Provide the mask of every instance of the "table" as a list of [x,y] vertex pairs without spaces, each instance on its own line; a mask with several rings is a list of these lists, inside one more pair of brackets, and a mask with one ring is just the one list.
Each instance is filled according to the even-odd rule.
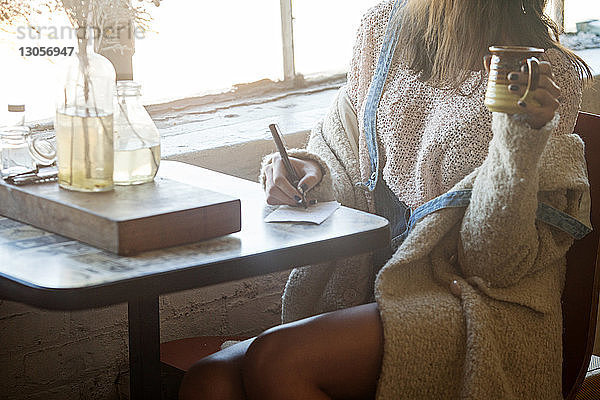
[[[262,188],[255,183],[179,162],[163,161],[159,173],[164,177],[231,195],[241,199],[242,215],[242,230],[237,233],[201,242],[124,257],[51,233],[0,216],[0,297],[38,307],[53,310],[80,310],[128,302],[130,377],[130,394],[132,399],[160,399],[160,361],[159,357],[160,335],[158,299],[160,295],[242,279],[336,258],[364,253],[387,246],[390,238],[388,222],[383,218],[342,206],[322,225],[279,223],[264,223],[263,218],[274,208],[265,204]],[[25,229],[28,235],[21,236]]]

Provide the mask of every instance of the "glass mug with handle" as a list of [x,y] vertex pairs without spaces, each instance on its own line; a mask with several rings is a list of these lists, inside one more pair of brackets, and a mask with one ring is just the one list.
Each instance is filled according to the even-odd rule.
[[[485,100],[485,104],[488,109],[493,112],[501,112],[511,114],[521,113],[523,109],[519,105],[520,102],[524,102],[530,105],[539,106],[539,102],[533,98],[533,94],[539,83],[540,74],[539,69],[539,56],[543,55],[544,50],[539,48],[519,46],[491,46],[489,49],[492,55],[488,82]],[[515,71],[520,71],[525,64],[527,66],[528,82],[525,92],[522,96],[513,92],[509,91],[508,87],[511,83],[508,78],[509,73]]]
[[43,168],[54,166],[56,159],[56,146],[54,134],[51,132],[30,132],[29,128],[25,126],[8,127],[0,128],[0,175],[2,179],[15,182],[15,178],[38,173]]

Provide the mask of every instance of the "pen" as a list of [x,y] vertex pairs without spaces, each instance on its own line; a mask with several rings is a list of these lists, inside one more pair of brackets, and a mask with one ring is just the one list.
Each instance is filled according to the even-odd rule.
[[294,168],[291,163],[288,155],[281,135],[277,124],[270,124],[269,127],[272,135],[289,177],[288,179],[292,185],[298,189],[302,195],[301,204],[304,208],[307,208],[307,204],[305,194],[303,190],[297,186],[300,180]]

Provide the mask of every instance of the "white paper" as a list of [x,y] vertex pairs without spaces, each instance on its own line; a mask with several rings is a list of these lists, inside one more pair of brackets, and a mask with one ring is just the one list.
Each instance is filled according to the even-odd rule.
[[264,222],[307,222],[316,224],[320,224],[328,218],[341,206],[337,201],[332,201],[330,202],[319,203],[305,209],[301,207],[293,207],[285,205],[281,206],[266,217]]

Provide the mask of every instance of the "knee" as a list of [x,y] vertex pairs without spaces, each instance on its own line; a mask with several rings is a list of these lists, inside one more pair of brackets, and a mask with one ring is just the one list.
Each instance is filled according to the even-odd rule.
[[238,368],[225,360],[217,360],[209,358],[201,360],[191,367],[185,375],[180,386],[179,395],[179,400],[227,400],[239,398],[239,391],[241,387],[241,377]]
[[297,378],[298,358],[293,346],[292,338],[285,329],[276,328],[265,332],[256,338],[247,351],[242,363],[242,375],[244,387],[251,398],[259,398],[264,399],[277,398],[279,392],[286,387],[291,380]]

